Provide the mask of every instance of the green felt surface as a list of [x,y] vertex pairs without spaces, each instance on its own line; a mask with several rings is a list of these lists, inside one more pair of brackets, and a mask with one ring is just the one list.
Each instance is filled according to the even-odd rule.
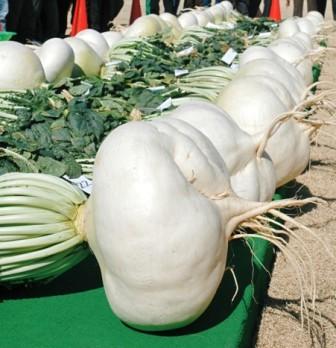
[[[46,285],[32,288],[19,288],[9,291],[1,288],[0,319],[0,348],[122,348],[199,347],[248,347],[252,346],[261,302],[268,282],[268,275],[260,266],[256,258],[252,262],[250,250],[244,241],[230,242],[228,264],[233,266],[239,283],[239,292],[233,303],[231,301],[235,288],[231,273],[226,271],[221,285],[213,302],[204,315],[191,325],[185,328],[171,332],[153,333],[145,333],[134,330],[121,323],[111,312],[104,294],[97,264],[92,256],[70,271]],[[257,257],[267,266],[272,265],[273,255],[272,249],[266,242],[255,240],[250,242]]]

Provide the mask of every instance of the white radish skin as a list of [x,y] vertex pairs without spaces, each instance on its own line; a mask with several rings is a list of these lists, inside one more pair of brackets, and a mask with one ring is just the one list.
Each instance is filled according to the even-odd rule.
[[[303,172],[309,162],[310,156],[310,144],[309,131],[300,123],[294,120],[290,120],[285,122],[269,140],[266,147],[267,152],[273,161],[276,173],[276,186],[280,187],[294,179]],[[279,139],[283,139],[280,144]]]
[[[270,126],[278,116],[288,111],[287,109],[277,96],[264,84],[251,79],[237,78],[227,86],[223,90],[218,98],[217,103],[222,109],[229,113],[232,118],[236,121],[239,127],[248,133],[256,137],[256,142],[263,136]],[[310,153],[310,141],[307,133],[302,131],[302,127],[297,121],[290,119],[282,124],[279,128],[268,141],[265,150],[269,155],[273,162],[276,174],[276,183],[277,187],[295,178],[304,169],[308,162]]]
[[[302,51],[302,54],[307,52],[308,51],[306,47],[301,41],[302,40],[297,40],[296,38],[299,33],[296,34],[289,38],[279,39],[281,40],[275,40],[275,42],[287,43],[293,45],[298,48]],[[301,33],[302,35],[302,32]]]
[[[186,103],[167,115],[161,122],[172,122],[172,119],[186,122],[200,132],[209,139],[220,155],[225,163],[230,176],[230,180],[233,191],[240,197],[245,199],[257,201],[264,201],[271,200],[275,190],[275,174],[273,164],[269,158],[264,156],[259,159],[256,156],[256,149],[258,145],[250,135],[241,130],[228,114],[218,107],[206,102],[197,101]],[[260,177],[268,177],[268,182],[261,182]],[[178,123],[177,128],[181,131]],[[189,133],[189,137],[194,138]]]
[[[201,315],[208,306],[215,294],[225,270],[228,238],[239,221],[239,215],[251,208],[251,203],[237,199],[232,192],[222,169],[212,164],[222,160],[214,149],[210,159],[189,139],[180,133],[166,134],[163,130],[159,131],[153,124],[142,122],[132,122],[117,128],[105,140],[97,154],[94,172],[95,186],[91,197],[94,214],[94,231],[88,234],[88,241],[98,259],[102,274],[106,295],[113,310],[118,317],[130,325],[140,329],[157,330],[177,328],[188,324]],[[204,184],[201,194],[195,186],[198,180]],[[210,199],[224,193],[230,195],[222,199]],[[197,181],[192,181],[194,175]]]
[[210,16],[204,11],[193,11],[193,13],[196,17],[197,19],[198,25],[203,27],[207,25],[211,20]]
[[221,6],[219,5],[215,5],[210,7],[206,10],[206,12],[210,12],[214,17],[214,23],[217,24],[222,22],[224,18],[225,13],[225,9]]
[[108,32],[103,32],[102,34],[104,37],[109,47],[109,48],[114,44],[118,42],[123,39],[123,35],[121,32],[113,31],[106,31]]
[[106,58],[107,53],[109,49],[109,46],[103,35],[97,31],[93,29],[85,29],[77,34],[76,37],[81,39],[87,43],[100,57],[101,59],[105,60]]
[[306,17],[311,17],[315,18],[321,25],[324,21],[324,18],[322,14],[320,12],[316,11],[310,11],[308,12]]
[[198,23],[197,18],[193,12],[184,12],[186,13],[182,13],[178,18],[180,24],[182,28],[186,28],[192,26],[198,25]]
[[[280,70],[284,69],[292,76],[294,83],[298,89],[298,94],[295,94],[296,101],[299,101],[299,98],[306,85],[310,84],[311,73],[309,73],[305,62],[302,66],[308,71],[304,70],[307,76],[307,81],[304,81],[304,78],[300,72],[292,65],[284,59],[278,56],[274,51],[269,48],[258,46],[251,46],[243,52],[240,56],[240,66],[244,66],[248,63],[258,59],[266,59],[270,61],[275,61],[280,66]],[[292,91],[292,86],[289,86],[290,82],[286,83],[283,78],[279,76],[283,84],[287,87],[288,91]],[[289,44],[295,44],[294,37],[289,39],[282,39],[279,41],[285,40],[285,42],[290,39]],[[265,68],[261,67],[264,75],[266,67],[270,64],[274,66],[274,63],[269,63],[263,62],[267,65]],[[247,72],[250,74],[254,74],[254,70],[255,69],[251,68],[252,71]],[[302,43],[302,50],[306,49]],[[299,34],[307,35],[303,33],[299,33]],[[247,71],[244,68],[243,71]]]
[[276,185],[276,175],[274,166],[272,160],[265,152],[262,157],[249,162],[247,165],[234,175],[231,176],[230,183],[235,193],[240,197],[251,200],[256,197],[258,201],[270,201],[275,193]]
[[293,109],[296,104],[292,96],[285,86],[284,86],[282,82],[276,80],[264,75],[256,75],[254,76],[249,76],[251,77],[246,76],[245,79],[253,79],[257,82],[259,82],[265,85],[273,91],[275,95],[279,98],[286,108],[288,110],[289,110]]
[[73,72],[73,76],[79,76],[83,74],[87,76],[98,76],[102,65],[103,61],[99,55],[84,41],[76,37],[69,37],[64,40],[70,45],[73,50],[75,57],[75,67]]
[[317,29],[313,23],[310,19],[306,17],[307,18],[298,18],[296,22],[301,32],[303,32],[311,36],[315,35],[317,33]]
[[303,48],[299,46],[296,42],[289,38],[285,38],[287,39],[279,39],[274,41],[269,45],[269,49],[270,49],[280,57],[282,58],[291,64],[295,63],[298,59],[303,57],[304,53]]
[[291,94],[296,104],[301,101],[301,96],[305,88],[305,85],[302,77],[295,67],[291,66],[288,62],[285,65],[286,62],[279,58],[278,60],[258,59],[251,61],[240,68],[237,74],[237,77],[250,76],[260,75],[264,76],[269,77],[282,83]]
[[65,41],[61,39],[57,38],[53,38],[46,41],[36,52],[39,57],[43,67],[45,74],[47,82],[54,83],[59,81],[64,78],[70,77],[73,71],[75,58],[74,53],[70,45]]
[[22,90],[36,88],[46,81],[44,70],[40,60],[33,50],[17,42],[11,41],[0,42],[0,90]]
[[263,132],[274,119],[277,116],[287,111],[286,107],[270,88],[260,82],[258,82],[251,78],[237,77],[229,84],[224,88],[217,99],[216,104],[219,106],[233,118],[241,129],[252,135],[256,133]]
[[154,35],[162,30],[161,24],[158,21],[154,16],[144,16],[137,18],[132,24],[126,31],[124,34],[124,37],[129,38],[134,38],[145,37]]
[[209,18],[210,18],[210,22],[213,23],[215,23],[215,17],[212,12],[209,11],[209,9],[207,9],[203,12],[206,12]]
[[300,48],[297,43],[290,39],[281,39],[273,42],[269,47],[272,51],[285,60],[296,67],[301,74],[304,79],[306,85],[310,85],[312,82],[312,60],[308,57],[304,59],[305,53],[304,49]]
[[159,16],[155,14],[151,14],[147,16],[150,17],[157,21],[158,25],[159,23],[160,28],[160,32],[166,30],[168,27],[167,23]]
[[[322,27],[324,22],[324,18],[322,16],[322,19],[315,15],[310,12],[311,13],[308,13],[306,17],[303,17],[307,19],[314,25],[316,32],[320,31]],[[320,13],[316,11],[319,15],[321,15]]]
[[271,50],[265,47],[259,46],[249,46],[241,55],[240,53],[239,60],[240,66],[242,66],[250,62],[251,61],[258,59],[270,59],[268,60],[276,59],[277,55]]
[[285,38],[290,37],[294,35],[299,32],[300,32],[300,30],[297,23],[296,23],[295,19],[291,18],[288,18],[280,23],[279,25],[279,29],[278,34],[280,38]]
[[172,32],[175,38],[178,38],[183,30],[183,29],[177,17],[172,14],[168,13],[162,13],[160,16],[161,19],[165,21],[168,26],[172,28]]
[[296,34],[291,38],[294,40],[304,46],[307,52],[311,51],[313,48],[313,43],[311,38],[308,34],[301,32]]
[[224,18],[227,19],[232,11],[233,11],[233,6],[231,2],[229,1],[223,1],[218,4],[223,7],[225,10]]
[[262,75],[269,75],[275,77],[279,81],[292,93],[293,88],[297,90],[293,97],[297,103],[300,101],[301,93],[305,89],[306,85],[302,75],[295,67],[285,60],[280,57],[269,48],[258,46],[251,46],[240,55],[240,65],[241,67],[253,61],[257,61],[242,69],[241,68],[240,74],[244,74],[253,75],[258,74],[258,70]]

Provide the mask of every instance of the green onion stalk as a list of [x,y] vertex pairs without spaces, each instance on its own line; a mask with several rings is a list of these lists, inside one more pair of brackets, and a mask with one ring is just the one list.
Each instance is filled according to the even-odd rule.
[[56,277],[86,258],[90,252],[85,241],[85,237],[81,223],[82,218],[81,212],[87,199],[86,195],[76,187],[60,178],[44,174],[11,173],[0,176],[0,284],[6,286],[23,283],[49,280]]
[[[157,52],[158,48],[154,45],[149,42],[144,38],[133,38],[131,39],[123,40],[115,44],[111,47],[109,51],[108,57],[109,62],[114,61],[120,61],[130,63],[133,57],[140,55],[144,58],[157,58]],[[166,59],[165,63],[170,63]]]
[[200,68],[202,69],[195,70],[177,81],[176,85],[181,91],[185,93],[189,93],[194,96],[203,97],[211,101],[216,100],[221,90],[232,80],[236,73],[232,69],[222,66],[213,66],[215,67]]
[[197,45],[214,36],[215,32],[206,28],[194,26],[184,30],[182,35],[181,36],[175,43],[175,45],[181,45],[186,44],[193,45]]

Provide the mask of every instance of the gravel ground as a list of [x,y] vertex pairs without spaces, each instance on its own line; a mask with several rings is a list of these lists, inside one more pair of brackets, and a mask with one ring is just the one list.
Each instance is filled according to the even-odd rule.
[[[278,347],[276,348],[336,347],[336,280],[335,259],[331,258],[318,241],[305,232],[300,232],[301,244],[290,239],[290,245],[296,250],[305,243],[313,262],[316,275],[317,290],[316,309],[315,318],[310,311],[311,323],[311,333],[308,332],[307,327],[302,328],[300,320],[300,296],[299,287],[293,269],[283,256],[279,253],[275,264],[259,330],[257,334],[256,348]],[[311,228],[326,244],[331,251],[336,255],[336,218],[335,214],[336,206],[336,145],[336,126],[323,126],[319,134],[316,143],[312,147],[310,168],[305,173],[298,177],[292,188],[301,197],[315,196],[324,199],[326,204],[304,210],[296,220]],[[330,51],[325,59],[320,81],[336,80],[336,69],[335,65],[336,53]],[[336,32],[330,41],[331,46],[336,47]],[[320,113],[316,117],[330,120],[330,116]]]

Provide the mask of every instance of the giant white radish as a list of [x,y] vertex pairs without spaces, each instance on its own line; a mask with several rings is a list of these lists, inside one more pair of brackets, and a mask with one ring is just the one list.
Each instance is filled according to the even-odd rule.
[[43,43],[43,44],[39,49],[35,51],[39,58],[42,64],[46,77],[47,82],[52,83],[57,82],[64,78],[70,77],[72,73],[74,66],[75,58],[74,53],[70,45],[64,40],[57,38],[52,38]]
[[89,76],[98,76],[103,62],[102,58],[91,48],[91,46],[81,39],[76,37],[69,37],[64,40],[70,45],[73,50],[75,58],[75,66],[73,72],[73,76],[80,76],[84,75]]
[[33,50],[17,42],[11,41],[0,42],[0,90],[22,90],[39,87],[46,79],[43,67],[40,60]]
[[[290,111],[272,90],[260,80],[258,81],[252,77],[241,77],[234,80],[224,88],[217,100],[217,104],[231,116],[236,121],[240,128],[252,135],[256,135],[265,132],[278,116]],[[310,146],[309,131],[307,131],[294,119],[290,119],[282,124],[267,142],[266,151],[270,156],[275,166],[278,187],[293,179],[302,172],[308,163],[310,154]],[[291,154],[291,156],[286,156],[286,154]]]

